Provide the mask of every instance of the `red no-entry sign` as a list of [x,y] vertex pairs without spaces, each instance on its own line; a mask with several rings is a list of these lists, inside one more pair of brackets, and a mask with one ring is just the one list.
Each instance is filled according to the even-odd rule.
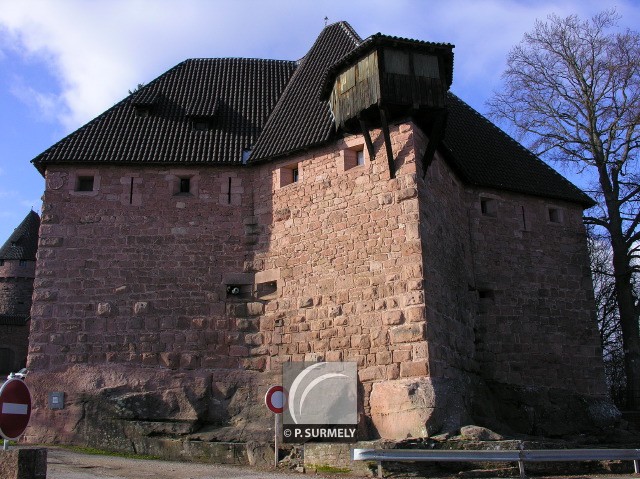
[[283,387],[278,385],[270,387],[265,396],[265,403],[267,406],[273,413],[280,414],[283,412],[285,406],[286,400],[286,394]]
[[31,395],[28,388],[22,379],[9,379],[0,388],[0,434],[3,438],[11,440],[17,439],[25,430],[29,421],[31,413]]

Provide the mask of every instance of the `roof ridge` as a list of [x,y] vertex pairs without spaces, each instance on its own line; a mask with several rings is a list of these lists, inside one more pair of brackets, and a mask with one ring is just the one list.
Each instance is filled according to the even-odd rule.
[[338,21],[340,22],[336,22],[333,24],[337,23],[354,42],[358,46],[364,41],[347,21]]
[[[295,109],[303,97],[311,95],[310,90],[314,82],[301,83],[311,73],[320,83],[324,72],[333,62],[327,63],[324,59],[339,52],[342,56],[358,46],[361,40],[359,36],[347,22],[341,21],[324,27],[310,48],[302,58],[271,112],[254,146],[253,152],[248,161],[256,162],[289,154],[300,149],[323,143],[329,139],[333,125],[330,109],[328,102],[312,101],[304,106],[309,114],[308,121],[295,125],[305,131],[299,131],[292,135],[282,135],[285,122],[289,122],[292,117],[282,118],[282,112],[286,113],[288,108],[294,108],[291,112],[295,115],[300,112]],[[312,123],[317,129],[314,133],[304,128]],[[278,139],[277,144],[273,142],[274,138]]]

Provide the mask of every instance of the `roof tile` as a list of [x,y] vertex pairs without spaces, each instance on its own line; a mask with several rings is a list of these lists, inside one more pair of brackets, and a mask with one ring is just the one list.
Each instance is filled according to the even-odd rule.
[[5,260],[26,260],[35,261],[38,244],[38,239],[40,223],[40,217],[34,211],[30,211],[21,223],[14,231],[9,238],[0,249],[0,259]]

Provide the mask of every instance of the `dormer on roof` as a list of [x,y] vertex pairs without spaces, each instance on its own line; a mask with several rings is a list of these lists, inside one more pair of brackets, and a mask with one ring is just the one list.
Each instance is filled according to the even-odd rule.
[[363,43],[330,67],[325,74],[321,94],[321,100],[328,100],[337,127],[349,132],[363,132],[370,155],[374,154],[368,130],[371,126],[382,126],[386,145],[391,177],[395,175],[388,131],[388,123],[412,116],[431,138],[439,138],[443,135],[447,93],[451,85],[453,72],[453,45],[413,40],[377,34],[366,39]]
[[143,87],[131,96],[131,102],[135,109],[138,116],[146,117],[150,115],[154,106],[158,101],[158,92],[149,88],[151,87]]
[[199,130],[208,130],[212,128],[216,117],[220,109],[221,101],[217,98],[198,98],[190,101],[186,110],[186,115],[192,122],[194,129]]

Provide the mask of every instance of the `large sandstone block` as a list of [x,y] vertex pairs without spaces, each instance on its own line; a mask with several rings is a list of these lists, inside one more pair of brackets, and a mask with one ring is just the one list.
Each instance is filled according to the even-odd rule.
[[465,395],[461,384],[457,381],[449,379],[424,377],[420,378],[400,379],[374,383],[370,399],[372,422],[381,438],[397,440],[405,439],[409,437],[427,437],[444,432],[450,432],[458,429],[468,418]]

